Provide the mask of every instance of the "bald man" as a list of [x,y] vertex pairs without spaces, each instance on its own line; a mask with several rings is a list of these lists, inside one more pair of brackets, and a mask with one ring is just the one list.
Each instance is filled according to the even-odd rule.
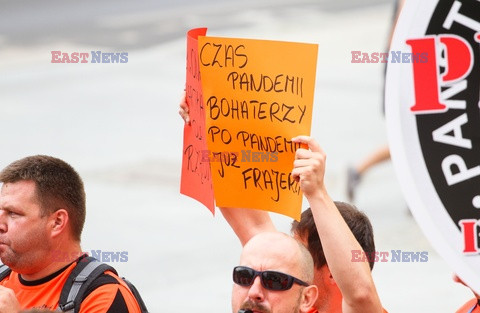
[[[355,236],[352,232],[355,227],[357,217],[345,219],[329,195],[324,182],[326,155],[319,145],[313,138],[306,136],[292,138],[293,142],[308,146],[308,149],[301,148],[296,151],[292,173],[292,177],[298,180],[302,191],[310,205],[311,211],[305,222],[314,227],[307,227],[307,231],[298,231],[305,227],[295,227],[293,235],[304,242],[318,261],[315,265],[315,277],[314,281],[322,292],[317,302],[308,313],[384,313],[370,270],[372,267],[366,259],[359,262],[352,262],[352,251],[375,251],[373,240],[373,234],[368,218],[364,217],[359,221],[361,231],[355,231]],[[242,245],[246,244],[252,237],[260,233],[277,231],[267,212],[263,211],[241,208],[220,208],[223,215],[238,237]],[[189,124],[188,107],[185,96],[180,105],[180,116]],[[347,208],[343,213],[358,216],[355,208]],[[322,247],[321,251],[315,247]]]
[[251,311],[257,313],[307,313],[314,304],[318,294],[317,286],[312,285],[313,277],[313,260],[311,254],[300,242],[285,234],[278,232],[264,232],[255,236],[244,246],[240,260],[240,265],[234,268],[233,275],[234,284],[232,294],[232,312],[236,313],[240,310]]

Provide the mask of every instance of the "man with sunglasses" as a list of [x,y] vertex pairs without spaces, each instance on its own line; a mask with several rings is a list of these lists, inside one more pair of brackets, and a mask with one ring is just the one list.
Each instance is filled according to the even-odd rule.
[[[313,255],[316,262],[314,269],[314,283],[320,290],[319,295],[310,312],[327,313],[386,312],[382,308],[370,271],[373,263],[369,264],[367,260],[352,263],[352,251],[374,251],[373,234],[368,218],[353,207],[346,204],[340,211],[328,194],[324,184],[324,178],[326,155],[313,137],[301,136],[291,140],[308,145],[309,149],[297,149],[292,175],[298,179],[302,190],[309,203],[311,208],[302,214],[302,220],[299,227],[294,223],[293,234],[296,238],[303,242]],[[274,231],[275,228],[267,212],[247,209],[227,208],[221,208],[222,213],[243,244],[258,233]],[[306,223],[316,227],[305,227]]]
[[[366,216],[357,222],[355,217],[348,220],[349,224],[345,220],[328,194],[324,182],[326,156],[320,146],[312,137],[300,136],[291,140],[308,145],[309,149],[297,149],[292,175],[300,180],[300,186],[311,207],[311,214],[301,217],[313,220],[317,230],[308,228],[308,234],[293,234],[315,255],[314,259],[324,259],[326,262],[316,262],[314,272],[314,283],[322,291],[313,307],[311,312],[326,313],[349,313],[364,312],[368,313],[385,312],[382,308],[370,271],[372,266],[365,260],[358,262],[352,262],[352,251],[361,251],[374,252],[374,245],[371,249],[363,248],[369,246],[369,242],[373,242],[373,232],[367,230],[369,222]],[[253,237],[259,233],[277,231],[268,213],[264,211],[240,208],[220,208],[222,214],[234,231],[243,246]],[[189,123],[189,110],[185,95],[180,104],[179,114],[184,119],[185,123]],[[366,230],[355,231],[355,236],[352,232],[355,223],[366,224],[358,228]],[[323,251],[316,251],[315,246],[321,246]]]
[[317,297],[318,290],[316,286],[312,285],[313,277],[313,259],[309,252],[301,243],[287,235],[279,232],[265,232],[255,236],[244,246],[240,260],[240,265],[235,267],[233,271],[233,279],[234,283],[232,294],[232,313],[242,312],[273,313],[307,313],[313,305]]

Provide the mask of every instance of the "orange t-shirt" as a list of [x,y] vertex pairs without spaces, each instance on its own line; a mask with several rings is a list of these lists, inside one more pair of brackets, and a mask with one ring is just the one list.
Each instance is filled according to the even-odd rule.
[[[478,299],[475,298],[470,300],[466,303],[459,309],[455,312],[458,313],[480,313],[480,305],[478,305],[479,299]],[[471,309],[474,308],[473,310]],[[475,309],[474,307],[475,305]]]
[[[76,261],[66,267],[44,278],[34,281],[24,281],[19,274],[12,271],[10,275],[1,282],[2,285],[13,290],[20,305],[21,309],[27,309],[34,308],[54,310],[58,307],[60,295],[65,282],[77,263]],[[80,313],[105,313],[109,312],[122,313],[140,313],[140,309],[134,296],[126,284],[117,276],[113,272],[106,271],[102,277],[110,282],[109,283],[101,285],[93,290],[83,299],[80,309]]]

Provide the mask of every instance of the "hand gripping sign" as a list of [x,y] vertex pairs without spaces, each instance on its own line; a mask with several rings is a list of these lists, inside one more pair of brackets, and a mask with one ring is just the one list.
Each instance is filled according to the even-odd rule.
[[406,2],[396,28],[391,49],[412,53],[413,59],[415,55],[427,54],[427,61],[408,64],[388,64],[386,92],[386,115],[392,160],[408,204],[417,221],[434,247],[460,277],[478,293],[480,292],[480,245],[478,240],[480,224],[480,116],[479,103],[480,67],[480,1],[440,0],[411,0]]
[[205,130],[205,114],[200,74],[200,68],[198,56],[198,47],[197,38],[206,34],[207,28],[199,28],[190,30],[187,34],[186,75],[186,79],[185,92],[186,100],[189,105],[190,125],[184,125],[184,141],[182,163],[182,170],[180,192],[191,197],[196,199],[208,208],[213,213],[215,208],[214,203],[213,186],[209,162],[202,157],[203,151],[207,151],[207,146]]

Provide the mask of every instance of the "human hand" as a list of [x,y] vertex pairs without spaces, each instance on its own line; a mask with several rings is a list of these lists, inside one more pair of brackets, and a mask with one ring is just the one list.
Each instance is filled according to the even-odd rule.
[[293,142],[308,145],[309,150],[301,148],[296,151],[294,165],[292,172],[293,178],[299,181],[301,190],[308,199],[325,191],[324,180],[326,156],[320,146],[312,137],[306,136],[299,136],[292,139]]
[[17,299],[13,290],[9,288],[2,286],[0,286],[0,312],[3,313],[18,313],[20,310],[20,305]]
[[185,123],[190,124],[189,109],[186,97],[186,92],[184,92],[180,103],[179,105],[180,109],[179,110],[179,114],[185,122]]

